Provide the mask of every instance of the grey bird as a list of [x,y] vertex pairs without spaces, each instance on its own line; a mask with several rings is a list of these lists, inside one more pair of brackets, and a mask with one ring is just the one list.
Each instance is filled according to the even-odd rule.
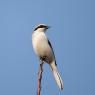
[[52,71],[57,84],[62,91],[63,88],[63,82],[61,77],[58,71],[55,57],[54,52],[52,46],[45,33],[46,31],[49,27],[48,25],[43,24],[39,24],[34,30],[32,34],[32,42],[34,50],[37,55],[40,59],[41,60],[42,60],[50,65]]

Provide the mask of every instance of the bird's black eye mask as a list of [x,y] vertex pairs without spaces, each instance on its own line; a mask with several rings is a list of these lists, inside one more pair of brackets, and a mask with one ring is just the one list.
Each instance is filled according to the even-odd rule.
[[41,25],[37,27],[33,30],[35,31],[39,28],[47,28],[47,26],[43,25]]

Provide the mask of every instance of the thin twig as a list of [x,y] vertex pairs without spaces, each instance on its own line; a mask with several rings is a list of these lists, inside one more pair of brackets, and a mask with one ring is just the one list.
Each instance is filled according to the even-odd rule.
[[43,65],[44,61],[43,63],[42,59],[39,67],[38,78],[38,86],[37,91],[37,95],[40,95],[41,89],[41,82],[43,69]]

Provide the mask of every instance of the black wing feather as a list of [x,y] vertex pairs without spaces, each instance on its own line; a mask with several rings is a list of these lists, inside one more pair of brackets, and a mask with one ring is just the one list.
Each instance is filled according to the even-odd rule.
[[52,50],[55,60],[55,63],[57,66],[56,61],[56,60],[54,52],[51,44],[49,40],[48,39],[48,43]]

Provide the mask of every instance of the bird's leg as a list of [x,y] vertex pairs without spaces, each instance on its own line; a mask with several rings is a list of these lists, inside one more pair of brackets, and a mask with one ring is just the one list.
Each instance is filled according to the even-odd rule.
[[41,82],[43,69],[43,64],[44,62],[41,58],[40,61],[41,62],[39,67],[38,78],[38,86],[37,95],[40,95],[41,87]]
[[42,56],[44,57],[39,57],[42,64],[42,60],[44,64],[46,61],[48,64],[48,60],[47,56]]

